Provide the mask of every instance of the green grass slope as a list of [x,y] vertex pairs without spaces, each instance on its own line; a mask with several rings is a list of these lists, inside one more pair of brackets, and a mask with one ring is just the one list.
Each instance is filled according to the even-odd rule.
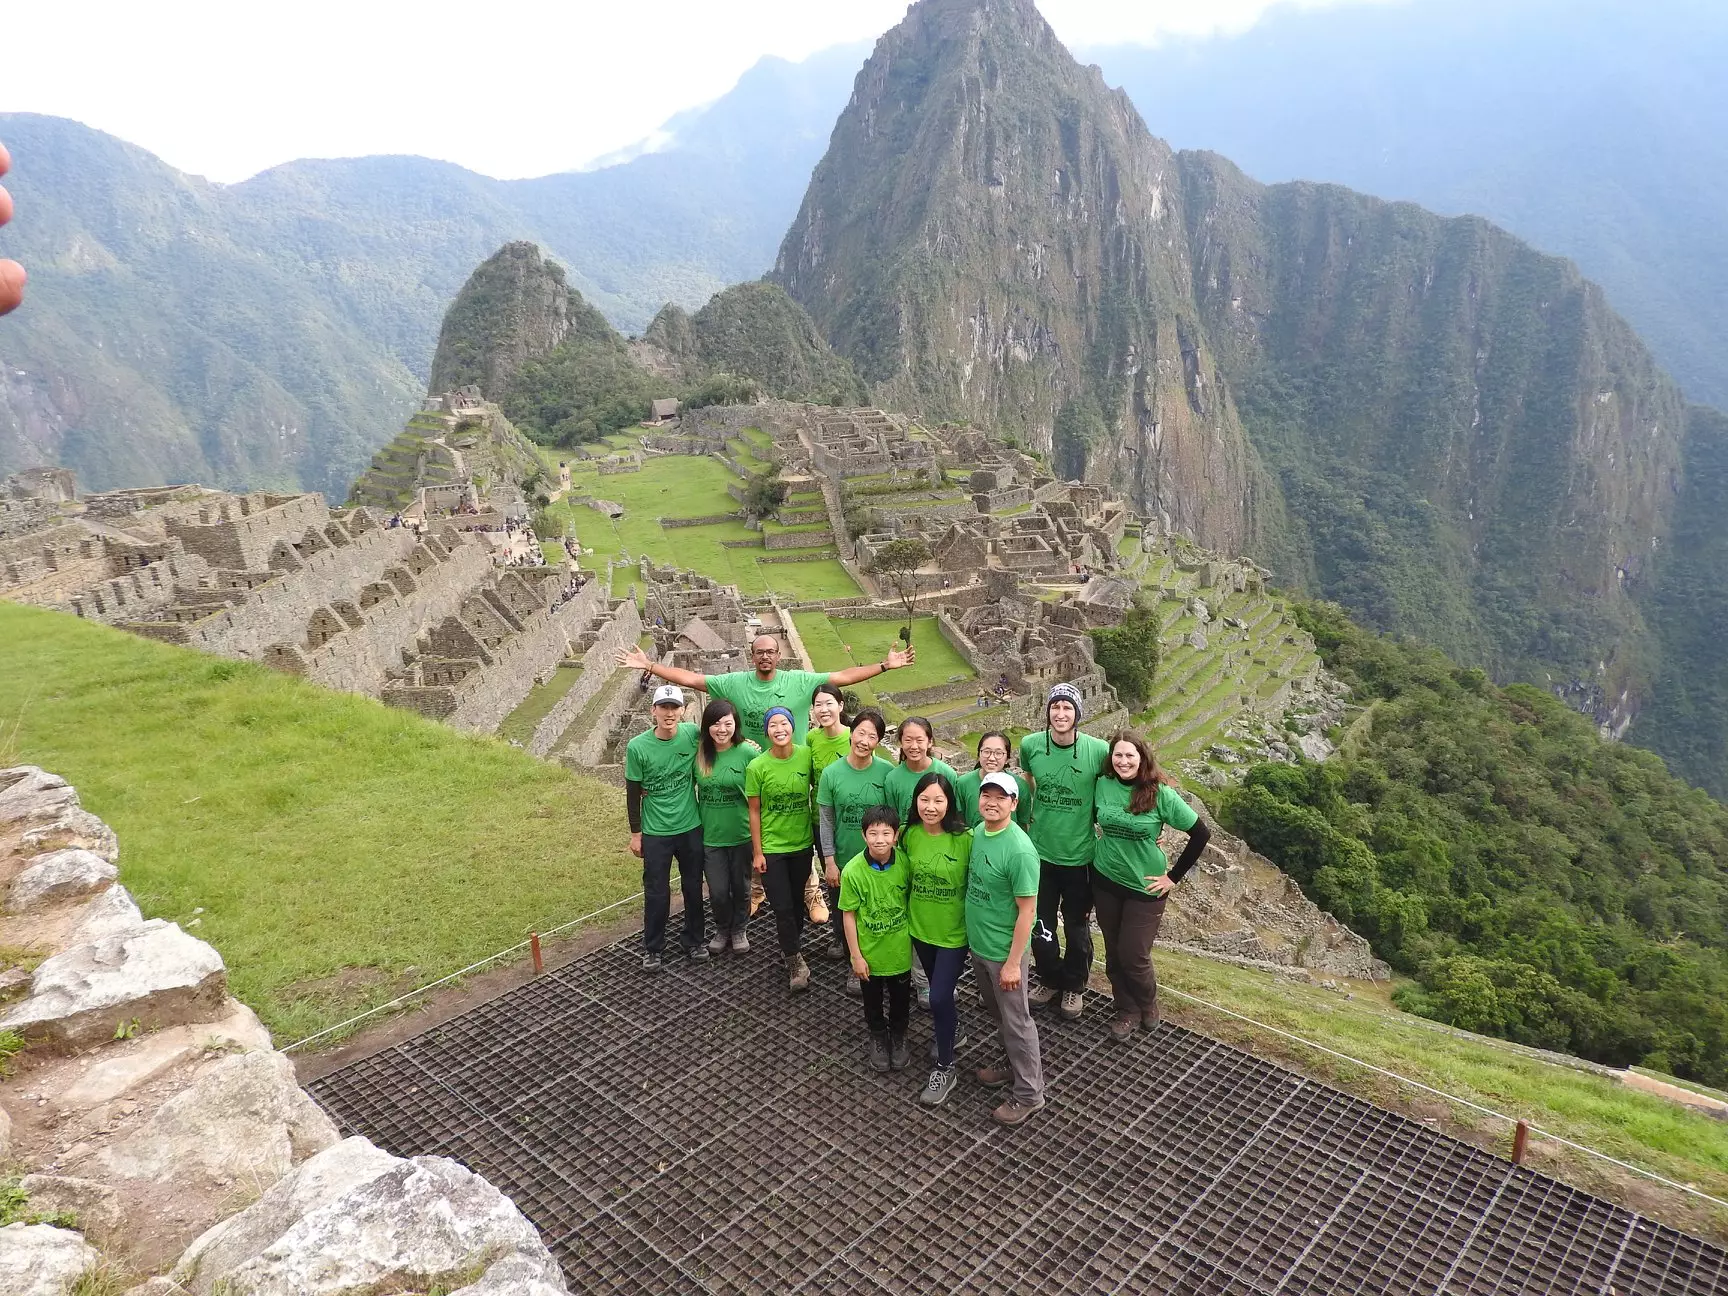
[[188,923],[227,960],[232,988],[284,1040],[298,1038],[519,941],[530,931],[578,916],[636,890],[620,795],[491,739],[474,738],[364,698],[327,691],[263,668],[151,642],[64,615],[0,602],[0,759],[42,765],[74,782],[85,805],[119,834],[121,878],[147,915]]

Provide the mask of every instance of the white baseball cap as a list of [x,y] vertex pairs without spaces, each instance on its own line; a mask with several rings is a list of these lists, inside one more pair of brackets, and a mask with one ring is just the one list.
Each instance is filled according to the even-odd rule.
[[1013,777],[1005,772],[998,771],[985,774],[980,782],[980,792],[985,788],[993,787],[1003,792],[1008,796],[1017,798],[1019,794],[1019,788]]
[[655,690],[652,701],[653,705],[669,704],[684,707],[686,700],[681,687],[671,684],[662,684]]

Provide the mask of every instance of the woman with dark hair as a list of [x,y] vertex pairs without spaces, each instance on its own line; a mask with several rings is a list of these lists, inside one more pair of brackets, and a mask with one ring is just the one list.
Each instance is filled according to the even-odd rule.
[[960,776],[955,788],[960,810],[968,828],[976,827],[981,821],[978,805],[978,794],[982,777],[987,773],[1006,772],[1014,779],[1020,790],[1013,821],[1024,829],[1029,824],[1032,805],[1032,790],[1023,775],[1009,769],[1013,751],[1010,738],[1002,731],[988,731],[981,735],[976,746],[977,768]]
[[923,775],[933,770],[945,774],[952,788],[959,777],[948,763],[933,757],[934,734],[931,722],[926,717],[914,715],[903,718],[898,728],[900,747],[900,762],[891,773],[887,784],[888,802],[899,813],[902,826],[911,822],[914,788]]
[[[1098,833],[1091,869],[1096,915],[1105,946],[1105,964],[1117,1010],[1108,1030],[1110,1039],[1126,1043],[1138,1029],[1154,1030],[1160,1017],[1151,952],[1170,893],[1192,867],[1211,838],[1208,827],[1180,795],[1144,740],[1130,731],[1118,731],[1111,739],[1105,764],[1095,784],[1094,802]],[[1175,865],[1170,865],[1158,842],[1165,824],[1190,835]]]
[[918,1100],[925,1105],[941,1105],[954,1089],[957,1021],[955,986],[966,964],[968,947],[965,913],[966,884],[973,839],[961,815],[951,780],[934,768],[921,775],[913,790],[913,820],[901,830],[900,843],[910,867],[909,921],[914,951],[926,976],[933,1023],[934,1067]]
[[748,806],[755,872],[760,875],[775,916],[778,942],[786,963],[789,990],[794,994],[809,990],[810,973],[800,948],[806,914],[801,900],[812,859],[810,754],[808,748],[794,743],[795,729],[792,712],[782,705],[769,708],[764,725],[769,747],[746,767],[744,790]]
[[745,771],[752,760],[761,753],[760,747],[738,735],[738,712],[733,702],[716,698],[708,702],[701,716],[699,743],[694,763],[696,788],[703,840],[704,868],[716,929],[707,946],[715,956],[729,949],[739,955],[750,950],[745,928],[748,922],[752,848],[748,810],[744,793]]
[[[844,757],[850,746],[851,730],[843,720],[845,701],[841,688],[831,683],[823,683],[816,688],[810,708],[810,725],[805,739],[811,753],[812,779],[819,786],[822,773],[829,765]],[[825,895],[823,870],[812,871],[805,895],[806,910],[811,923],[819,927],[828,923],[835,895]]]
[[[880,711],[866,707],[852,719],[847,753],[824,768],[816,792],[819,844],[825,882],[829,889],[831,910],[840,885],[842,866],[865,848],[861,823],[867,810],[887,803],[886,779],[894,767],[876,753],[887,724]],[[849,956],[844,934],[837,920],[830,928],[829,956],[839,960]],[[847,993],[859,994],[857,977],[849,973]]]

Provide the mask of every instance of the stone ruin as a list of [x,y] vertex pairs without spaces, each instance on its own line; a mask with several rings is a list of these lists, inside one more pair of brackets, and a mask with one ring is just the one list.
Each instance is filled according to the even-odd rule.
[[935,443],[910,434],[906,420],[873,408],[828,410],[810,427],[812,468],[837,482],[856,477],[883,474],[914,476],[921,472],[932,478],[940,473]]
[[76,1227],[24,1221],[0,1227],[0,1291],[61,1294],[103,1264],[145,1279],[133,1296],[206,1296],[215,1292],[393,1290],[403,1273],[453,1296],[550,1296],[567,1291],[560,1269],[529,1221],[494,1186],[458,1163],[441,1157],[398,1158],[357,1137],[343,1140],[332,1121],[297,1084],[294,1067],[250,1010],[229,995],[225,963],[215,949],[172,922],[146,918],[118,878],[119,841],[61,778],[34,766],[0,769],[0,1027],[22,1033],[30,1045],[0,1082],[0,1157],[17,1169],[26,1218],[76,1220]]
[[656,565],[645,557],[639,567],[645,610],[645,621],[654,636],[656,656],[684,668],[714,674],[750,668],[746,649],[750,638],[759,631],[760,616],[747,609],[736,586],[721,584],[704,575]]
[[599,586],[569,566],[500,567],[500,551],[477,534],[446,523],[416,527],[362,506],[332,512],[319,495],[236,494],[185,486],[102,493],[20,521],[0,543],[0,597],[62,610],[157,640],[269,665],[331,688],[371,695],[474,732],[489,732],[562,662],[580,656],[583,639],[629,631]]

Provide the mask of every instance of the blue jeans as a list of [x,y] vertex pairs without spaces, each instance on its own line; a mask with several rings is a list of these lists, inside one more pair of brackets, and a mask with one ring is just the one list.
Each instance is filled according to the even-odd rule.
[[914,950],[929,980],[931,1009],[938,1064],[949,1067],[954,1064],[957,1027],[956,985],[966,966],[968,953],[966,948],[939,947],[914,939]]

